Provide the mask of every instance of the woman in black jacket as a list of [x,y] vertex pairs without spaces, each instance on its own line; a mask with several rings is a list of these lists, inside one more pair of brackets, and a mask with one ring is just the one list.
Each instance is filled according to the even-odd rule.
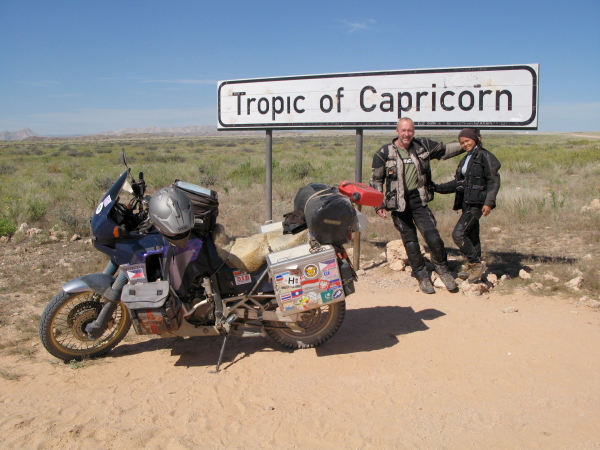
[[480,280],[486,269],[485,262],[481,260],[481,248],[479,218],[487,216],[496,205],[496,197],[500,187],[500,176],[498,172],[501,166],[499,160],[491,153],[482,147],[479,134],[473,129],[465,128],[459,134],[459,142],[467,154],[459,163],[454,180],[434,186],[435,191],[442,194],[451,193],[456,193],[453,210],[462,210],[462,214],[455,227],[452,236],[455,243],[468,260],[466,271],[470,274],[469,282],[473,283]]

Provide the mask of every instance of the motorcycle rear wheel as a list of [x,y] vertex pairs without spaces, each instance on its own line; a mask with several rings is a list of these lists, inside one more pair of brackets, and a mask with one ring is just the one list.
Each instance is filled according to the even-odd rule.
[[303,348],[313,348],[320,345],[332,337],[340,327],[344,317],[346,308],[345,301],[342,301],[298,314],[302,319],[295,324],[302,329],[301,333],[290,328],[281,322],[270,322],[266,330],[269,336],[273,339],[286,347],[298,349]]
[[41,317],[39,332],[42,343],[49,353],[65,362],[102,356],[111,350],[125,337],[131,325],[131,317],[126,307],[121,302],[113,315],[106,330],[100,338],[90,341],[85,330],[86,325],[96,319],[101,309],[108,300],[99,295],[92,292],[72,293],[61,291],[47,306]]

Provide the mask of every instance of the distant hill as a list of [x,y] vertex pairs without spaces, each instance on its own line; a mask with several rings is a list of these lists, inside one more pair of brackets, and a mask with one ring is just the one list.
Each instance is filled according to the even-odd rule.
[[0,141],[14,141],[23,140],[30,137],[37,137],[41,135],[39,135],[28,128],[26,128],[19,131],[6,131],[0,132]]
[[128,128],[112,131],[97,133],[100,136],[113,136],[136,135],[144,134],[172,136],[210,136],[238,134],[257,134],[259,131],[228,131],[224,132],[218,131],[217,126],[205,125],[199,126],[175,127],[150,127]]
[[0,141],[17,141],[21,140],[32,141],[59,139],[83,139],[97,137],[110,138],[111,136],[126,137],[140,136],[140,137],[163,136],[176,137],[212,136],[251,135],[260,134],[264,134],[264,131],[219,131],[216,126],[205,125],[199,126],[175,127],[162,128],[153,126],[149,127],[127,128],[114,131],[107,131],[91,135],[65,136],[42,136],[34,132],[28,128],[18,131],[5,131],[0,133]]

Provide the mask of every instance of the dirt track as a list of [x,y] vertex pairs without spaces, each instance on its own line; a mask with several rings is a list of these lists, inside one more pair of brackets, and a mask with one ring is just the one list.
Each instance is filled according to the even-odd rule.
[[[591,308],[574,306],[565,299],[496,294],[475,298],[440,291],[435,295],[424,295],[411,288],[381,288],[386,272],[382,271],[362,278],[355,295],[349,298],[346,318],[338,334],[321,348],[288,352],[268,338],[231,339],[221,374],[212,374],[222,338],[130,340],[121,344],[108,357],[77,369],[58,362],[42,350],[34,359],[2,356],[3,369],[23,375],[18,381],[0,379],[0,448],[120,449],[448,449],[600,449],[600,351],[600,314]],[[517,306],[517,313],[502,313],[506,306]]]

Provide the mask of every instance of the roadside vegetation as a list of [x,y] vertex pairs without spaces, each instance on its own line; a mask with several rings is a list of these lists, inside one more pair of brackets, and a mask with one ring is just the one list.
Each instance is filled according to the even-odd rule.
[[[248,235],[257,232],[257,227],[265,222],[265,139],[260,136],[233,136],[228,137],[127,139],[30,141],[0,143],[0,236],[13,236],[9,245],[19,245],[27,236],[19,236],[18,227],[25,222],[44,231],[36,239],[36,244],[43,245],[51,241],[44,239],[59,230],[84,237],[89,236],[89,219],[103,194],[123,171],[120,149],[125,148],[133,175],[144,172],[150,193],[179,179],[201,185],[219,192],[220,207],[219,220],[231,235]],[[503,271],[515,279],[513,288],[524,282],[517,278],[519,270],[524,267],[541,277],[549,272],[564,281],[581,274],[585,279],[584,292],[597,300],[600,290],[600,211],[582,209],[600,196],[600,139],[584,138],[563,134],[484,133],[484,145],[500,159],[502,182],[497,209],[487,218],[482,220],[482,235],[485,257],[490,267]],[[282,215],[292,210],[294,197],[299,188],[313,181],[336,185],[345,180],[354,180],[355,135],[312,135],[275,133],[273,141],[273,220],[282,220]],[[376,217],[371,208],[364,208],[371,224],[362,237],[362,253],[365,259],[374,259],[384,250],[386,242],[400,238],[391,222]],[[453,195],[437,195],[431,206],[436,215],[442,236],[451,252],[456,251],[450,234],[458,217],[452,210]],[[392,131],[385,133],[366,133],[364,137],[363,181],[368,183],[372,156],[380,146],[389,142],[394,135]],[[433,162],[434,178],[437,182],[448,181],[453,175],[459,159]],[[456,133],[420,133],[447,142],[455,139]],[[561,282],[540,291],[545,294],[554,291],[573,294]]]

